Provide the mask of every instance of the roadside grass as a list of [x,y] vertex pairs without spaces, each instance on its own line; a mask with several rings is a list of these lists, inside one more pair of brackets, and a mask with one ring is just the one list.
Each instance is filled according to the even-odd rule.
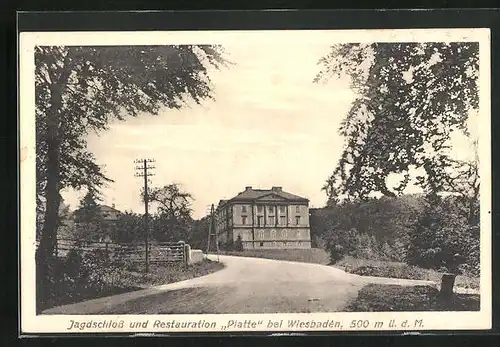
[[373,284],[369,284],[360,290],[357,297],[346,307],[345,311],[350,312],[378,312],[401,311],[478,311],[480,308],[480,299],[479,295],[454,294],[450,301],[441,300],[437,295],[440,291],[430,286],[406,286]]
[[101,286],[98,288],[89,286],[82,288],[72,287],[67,289],[68,285],[57,283],[58,288],[55,289],[50,299],[45,301],[39,301],[37,304],[37,314],[43,313],[41,311],[55,307],[79,302],[94,299],[131,292],[144,289],[140,287],[130,286],[112,285],[110,284]]
[[122,268],[108,269],[100,269],[99,281],[88,281],[75,279],[62,272],[57,274],[54,281],[51,296],[48,300],[38,302],[37,307],[38,312],[54,307],[94,299],[110,296],[143,289],[152,286],[172,283],[206,275],[215,272],[224,268],[224,264],[206,259],[201,262],[192,265],[178,264],[150,264],[150,268],[148,273],[144,273],[144,265],[139,265],[129,264],[126,269]]
[[[369,260],[350,257],[346,257],[333,266],[344,270],[347,272],[363,276],[387,277],[392,278],[423,280],[434,281],[432,282],[440,283],[443,272],[430,269],[426,269],[400,262],[396,262],[373,260]],[[455,286],[468,289],[479,289],[479,278],[466,275],[457,275],[455,282]]]
[[329,254],[325,250],[318,248],[312,248],[310,249],[278,249],[256,250],[232,251],[221,251],[220,254],[236,256],[261,258],[277,260],[292,261],[327,265],[330,263]]
[[162,264],[154,263],[150,264],[150,268],[148,273],[143,272],[143,265],[130,271],[124,271],[122,277],[121,282],[127,286],[147,287],[172,283],[186,280],[207,275],[222,269],[225,266],[221,263],[207,259],[205,259],[201,262],[187,266],[184,264],[175,263],[167,264]]

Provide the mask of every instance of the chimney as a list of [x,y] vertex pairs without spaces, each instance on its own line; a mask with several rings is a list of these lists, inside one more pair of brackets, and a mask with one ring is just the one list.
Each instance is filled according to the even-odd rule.
[[245,189],[245,191],[248,191],[252,190],[252,186],[246,186]]
[[282,191],[282,187],[274,186],[272,187],[272,191],[280,192]]

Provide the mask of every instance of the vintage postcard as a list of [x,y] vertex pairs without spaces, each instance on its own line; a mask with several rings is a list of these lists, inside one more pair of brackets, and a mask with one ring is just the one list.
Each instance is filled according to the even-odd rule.
[[21,32],[19,39],[19,93],[21,225],[20,234],[21,274],[20,289],[21,333],[182,333],[391,331],[474,330],[491,328],[490,30],[486,29],[447,29],[405,30],[162,31],[148,32]]

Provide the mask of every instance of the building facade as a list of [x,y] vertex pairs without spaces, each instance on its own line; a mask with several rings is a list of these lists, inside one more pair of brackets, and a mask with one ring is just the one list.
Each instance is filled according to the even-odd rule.
[[106,222],[115,222],[118,220],[122,213],[118,210],[116,209],[114,205],[112,207],[105,205],[99,205],[99,211],[103,218]]
[[215,213],[216,230],[221,247],[229,243],[234,243],[240,236],[244,249],[288,249],[311,248],[311,243],[309,221],[309,200],[305,198],[283,191],[281,187],[273,187],[269,190],[255,189],[247,186],[244,191],[229,200],[220,200]]

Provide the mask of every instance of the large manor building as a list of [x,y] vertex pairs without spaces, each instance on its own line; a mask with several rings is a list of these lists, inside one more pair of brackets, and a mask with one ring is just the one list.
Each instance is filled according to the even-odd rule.
[[215,212],[216,230],[220,244],[224,245],[231,241],[235,242],[240,235],[244,249],[282,249],[311,248],[311,243],[309,221],[309,200],[305,198],[283,191],[281,187],[273,187],[269,190],[255,189],[247,186],[244,191],[229,200],[221,200]]

